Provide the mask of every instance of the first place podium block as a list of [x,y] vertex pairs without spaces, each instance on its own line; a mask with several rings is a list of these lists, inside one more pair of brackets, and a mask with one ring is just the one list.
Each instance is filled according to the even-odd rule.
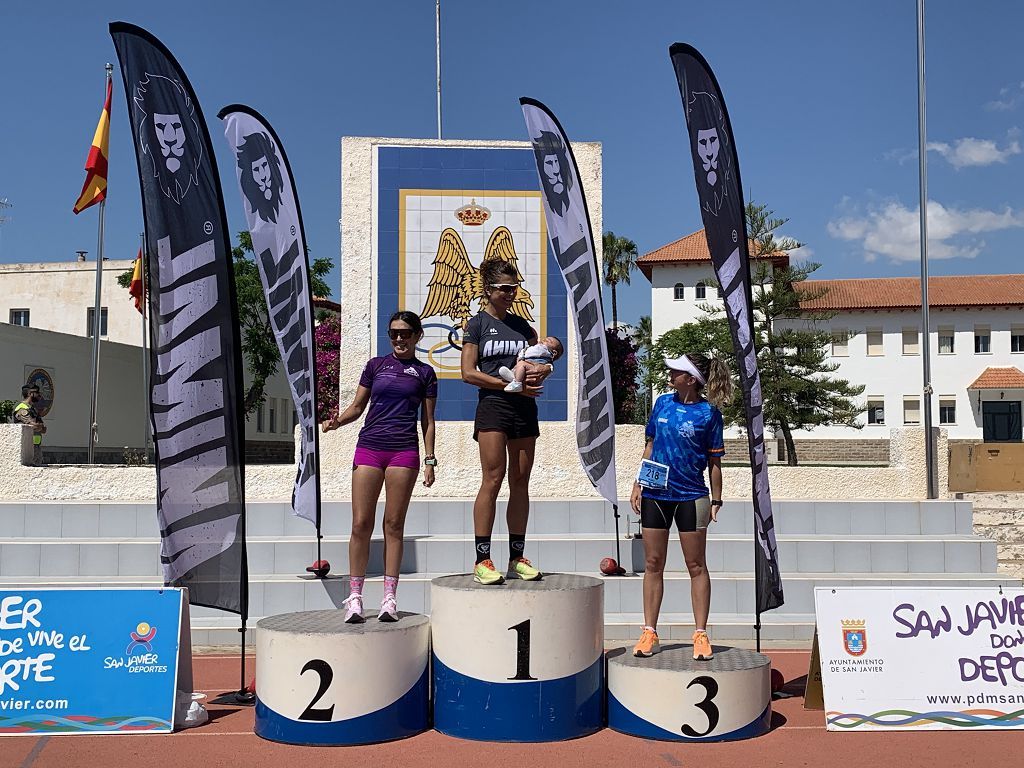
[[634,658],[631,648],[619,648],[608,652],[608,726],[614,730],[643,738],[686,742],[738,740],[762,735],[769,730],[771,717],[770,659],[762,654],[739,648],[715,647],[715,656],[709,661],[693,661],[691,645],[671,644],[663,647],[661,652],[650,658]]
[[270,616],[259,621],[256,645],[257,697],[254,733],[263,738],[281,743],[309,745],[355,745],[388,741],[415,735],[429,728],[429,660],[430,626],[426,616],[401,612],[397,623],[384,623],[370,617],[364,624],[344,624],[344,610],[320,610]]
[[593,733],[603,726],[603,582],[597,578],[555,573],[535,582],[511,580],[501,585],[484,586],[474,583],[470,574],[435,578],[431,585],[431,618],[434,667],[434,725],[439,732],[466,739],[514,742],[539,742],[569,739]]

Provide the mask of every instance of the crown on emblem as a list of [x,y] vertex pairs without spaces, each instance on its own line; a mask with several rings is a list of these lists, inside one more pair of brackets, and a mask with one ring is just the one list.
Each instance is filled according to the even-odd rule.
[[455,215],[465,226],[479,226],[489,219],[491,214],[489,209],[481,205],[477,204],[474,197],[471,203],[460,207],[455,211]]
[[844,629],[863,629],[866,625],[866,621],[862,619],[855,619],[851,620],[841,620],[841,623]]

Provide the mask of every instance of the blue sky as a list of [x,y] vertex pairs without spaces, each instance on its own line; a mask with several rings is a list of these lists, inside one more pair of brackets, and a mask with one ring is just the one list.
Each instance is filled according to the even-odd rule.
[[[917,275],[917,126],[915,1],[805,2],[644,2],[518,0],[514,3],[443,0],[444,138],[525,138],[518,96],[531,95],[552,107],[572,139],[604,143],[604,227],[634,239],[643,253],[701,227],[684,137],[685,125],[667,50],[672,41],[690,42],[702,51],[715,69],[731,113],[746,194],[791,219],[783,232],[808,244],[805,252],[822,263],[819,278]],[[66,260],[96,248],[95,208],[77,217],[70,212],[84,178],[82,168],[102,101],[104,62],[117,63],[106,22],[123,19],[147,28],[169,45],[192,80],[214,137],[232,232],[245,223],[216,113],[227,102],[249,103],[268,117],[285,143],[295,175],[313,255],[339,259],[340,136],[434,137],[434,0],[358,2],[219,3],[183,0],[174,3],[104,2],[6,3],[0,13],[0,67],[4,107],[0,115],[0,197],[15,203],[0,231],[0,262]],[[1024,235],[1024,60],[1018,48],[1024,5],[1007,0],[980,4],[930,0],[927,7],[930,268],[933,274],[1018,273]],[[107,256],[128,258],[137,250],[142,215],[133,152],[127,133],[125,100],[116,74],[107,216]],[[620,317],[630,322],[649,311],[649,283],[639,272],[620,294]]]

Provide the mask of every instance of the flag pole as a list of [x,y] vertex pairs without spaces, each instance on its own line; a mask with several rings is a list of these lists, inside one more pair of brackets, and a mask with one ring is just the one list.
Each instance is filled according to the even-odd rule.
[[918,100],[919,146],[919,175],[921,263],[922,341],[921,348],[923,368],[923,418],[925,445],[927,488],[927,499],[938,498],[938,491],[935,437],[932,430],[932,397],[930,347],[930,327],[928,285],[927,202],[926,109],[924,4],[924,0],[918,0],[917,5]]
[[[96,283],[93,328],[93,337],[89,434],[87,457],[87,463],[93,464],[95,456],[95,445],[98,437],[97,406],[100,356],[100,345],[102,289],[102,279],[104,240],[105,198],[99,203],[98,222],[98,238]],[[107,85],[112,80],[113,64],[107,63],[105,67],[105,77]]]
[[436,96],[437,110],[437,137],[440,141],[442,137],[441,96],[441,67],[440,30],[441,13],[440,0],[436,0],[435,29],[436,57],[436,86],[437,92]]
[[147,267],[145,236],[144,231],[140,236],[140,253],[143,290],[141,299],[142,331],[142,372],[143,394],[144,424],[144,462],[149,464],[149,448],[151,433],[151,428],[149,415],[148,334]]

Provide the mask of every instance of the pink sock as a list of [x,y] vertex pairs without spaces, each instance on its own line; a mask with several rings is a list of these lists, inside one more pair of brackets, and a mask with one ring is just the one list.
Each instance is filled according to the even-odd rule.
[[365,577],[360,577],[350,576],[350,594],[362,595]]
[[385,575],[384,580],[384,592],[385,596],[391,595],[393,598],[396,594],[399,578],[396,576],[389,576]]

